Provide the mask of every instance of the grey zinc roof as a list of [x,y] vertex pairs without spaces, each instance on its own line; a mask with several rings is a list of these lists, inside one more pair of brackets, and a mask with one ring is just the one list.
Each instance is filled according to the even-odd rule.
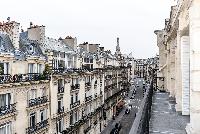
[[41,47],[41,48],[43,51],[48,50],[54,51],[67,52],[74,52],[73,49],[70,48],[68,44],[65,43],[61,40],[57,40],[52,38],[46,37],[45,38],[45,42],[44,43]]
[[20,55],[19,53],[21,53],[21,56],[24,55],[24,59],[26,56],[36,56],[46,58],[42,51],[38,42],[33,40],[29,40],[27,34],[27,32],[22,32],[24,33],[20,33],[20,38],[19,49],[18,55]]
[[2,34],[0,33],[1,44],[0,48],[0,52],[9,53],[13,53],[14,55],[14,51],[15,49],[8,35],[4,34]]

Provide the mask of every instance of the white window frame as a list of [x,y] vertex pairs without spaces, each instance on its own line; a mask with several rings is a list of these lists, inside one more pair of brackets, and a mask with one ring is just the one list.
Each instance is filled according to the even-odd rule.
[[[0,125],[0,133],[1,133],[1,129],[3,130],[3,129],[5,129],[3,134],[12,134],[12,123],[11,122],[8,122],[2,125]],[[3,128],[3,129],[2,129]]]

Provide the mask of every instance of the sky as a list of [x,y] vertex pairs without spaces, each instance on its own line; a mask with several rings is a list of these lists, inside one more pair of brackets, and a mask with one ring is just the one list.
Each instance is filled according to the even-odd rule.
[[60,37],[64,38],[67,36],[77,37],[78,43],[86,42],[100,44],[106,48],[104,49],[109,49],[114,52],[116,47],[117,41],[117,37],[119,37],[120,46],[122,53],[130,54],[131,52],[135,58],[145,58],[152,57],[158,54],[158,49],[156,43],[156,37],[153,31],[159,29],[164,29],[164,19],[169,17],[170,7],[174,4],[174,0],[33,0],[1,0],[0,17],[0,21],[6,21],[7,17],[9,17],[13,20],[19,22],[23,29],[26,30],[29,26],[30,22],[33,22],[34,25],[46,25],[46,36],[57,39]]

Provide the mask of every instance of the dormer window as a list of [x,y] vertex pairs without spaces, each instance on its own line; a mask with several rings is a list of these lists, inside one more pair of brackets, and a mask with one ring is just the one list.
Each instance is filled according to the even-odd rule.
[[35,48],[33,42],[29,47],[29,51],[32,53],[36,52],[35,51]]

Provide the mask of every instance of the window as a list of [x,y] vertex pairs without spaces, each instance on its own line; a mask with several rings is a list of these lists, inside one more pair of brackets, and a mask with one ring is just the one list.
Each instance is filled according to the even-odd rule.
[[61,119],[57,122],[57,133],[60,134],[61,134],[63,130],[63,126],[64,120],[63,118]]
[[0,134],[11,134],[12,133],[11,130],[11,122],[10,122],[0,125]]
[[75,97],[76,101],[75,99],[76,103],[78,100],[78,94],[77,92]]
[[75,122],[79,121],[78,120],[78,111],[76,111],[75,114]]
[[41,122],[47,119],[46,115],[47,111],[48,110],[44,109],[40,111],[40,120]]
[[28,70],[29,68],[28,73],[34,73],[34,64],[33,63],[29,63],[28,66]]
[[72,81],[73,86],[75,84],[79,84],[78,78],[73,78]]
[[71,95],[71,104],[73,104],[73,95]]
[[30,116],[30,124],[29,122],[30,127],[35,127],[36,123],[36,113],[34,112],[35,113],[31,113]]
[[61,79],[59,79],[58,82],[58,88],[64,87],[63,86],[64,81]]
[[42,71],[42,64],[38,64],[38,73],[40,73],[41,75]]
[[71,111],[70,116],[70,125],[74,124],[73,123],[73,113]]
[[1,63],[0,61],[0,74],[8,74],[9,68],[9,63]]
[[58,109],[61,109],[63,106],[63,98],[62,97],[58,99]]
[[10,104],[11,98],[11,94],[9,93],[5,94],[0,94],[0,107],[3,106],[9,106]]
[[93,63],[93,59],[91,57],[90,62],[91,63]]
[[36,94],[37,90],[35,89],[31,89],[29,92],[29,99],[35,99],[36,98]]
[[43,88],[42,91],[42,96],[46,96],[46,90],[47,92],[46,88]]

